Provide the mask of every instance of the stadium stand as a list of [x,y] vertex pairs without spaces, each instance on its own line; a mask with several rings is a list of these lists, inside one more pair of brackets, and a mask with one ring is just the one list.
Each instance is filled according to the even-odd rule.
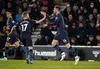
[[[41,18],[41,16],[39,12],[41,9],[46,11],[48,14],[49,16],[52,13],[53,7],[56,3],[57,4],[61,5],[62,10],[62,14],[67,18],[68,22],[68,28],[65,29],[68,31],[70,40],[73,45],[91,45],[91,46],[93,45],[100,46],[100,10],[99,6],[100,4],[99,0],[79,0],[81,1],[73,0],[6,0],[8,1],[4,0],[0,0],[0,38],[0,44],[4,43],[5,42],[1,40],[2,39],[4,39],[5,35],[1,35],[4,34],[3,29],[3,28],[6,24],[6,11],[10,10],[11,11],[13,12],[13,17],[16,21],[16,23],[19,19],[20,20],[21,13],[25,11],[27,11],[30,15],[31,19],[37,19]],[[33,45],[37,39],[38,36],[36,35],[40,34],[41,29],[42,25],[37,25],[33,27],[33,32],[32,36],[33,40]],[[49,21],[47,20],[43,23],[48,23]],[[53,28],[49,27],[51,31],[53,30],[51,29]],[[1,45],[0,46],[1,48]]]

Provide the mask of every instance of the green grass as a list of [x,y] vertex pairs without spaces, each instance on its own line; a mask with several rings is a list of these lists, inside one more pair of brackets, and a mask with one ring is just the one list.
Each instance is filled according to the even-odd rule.
[[51,61],[37,60],[34,61],[34,64],[26,64],[26,61],[24,60],[9,60],[7,61],[0,61],[0,69],[100,69],[100,62],[98,61],[91,62],[85,61],[80,61],[78,65],[74,65],[74,61]]

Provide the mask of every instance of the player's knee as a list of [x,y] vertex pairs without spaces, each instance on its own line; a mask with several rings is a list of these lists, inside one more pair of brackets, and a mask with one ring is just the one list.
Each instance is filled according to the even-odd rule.
[[12,45],[15,46],[17,48],[18,48],[20,44],[18,43],[20,42],[16,42]]
[[34,48],[31,46],[29,46],[28,49],[31,50]]
[[65,46],[65,47],[70,48],[71,44],[70,46],[70,43],[67,43]]
[[6,42],[5,45],[6,47],[10,45],[10,43]]
[[52,44],[52,46],[56,46],[57,44],[58,43],[53,41]]

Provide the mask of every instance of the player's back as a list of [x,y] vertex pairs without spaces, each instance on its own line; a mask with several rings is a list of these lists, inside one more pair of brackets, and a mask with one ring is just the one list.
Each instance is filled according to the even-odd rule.
[[23,19],[23,20],[19,22],[20,26],[20,34],[23,36],[31,35],[32,29],[32,24],[34,24],[36,22],[29,19]]

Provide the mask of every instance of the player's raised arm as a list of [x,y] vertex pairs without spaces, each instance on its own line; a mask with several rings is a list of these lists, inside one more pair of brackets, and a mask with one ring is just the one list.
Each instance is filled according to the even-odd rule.
[[40,23],[46,19],[46,13],[43,11],[39,12],[43,15],[43,18],[39,20],[36,20],[37,25],[39,23]]

